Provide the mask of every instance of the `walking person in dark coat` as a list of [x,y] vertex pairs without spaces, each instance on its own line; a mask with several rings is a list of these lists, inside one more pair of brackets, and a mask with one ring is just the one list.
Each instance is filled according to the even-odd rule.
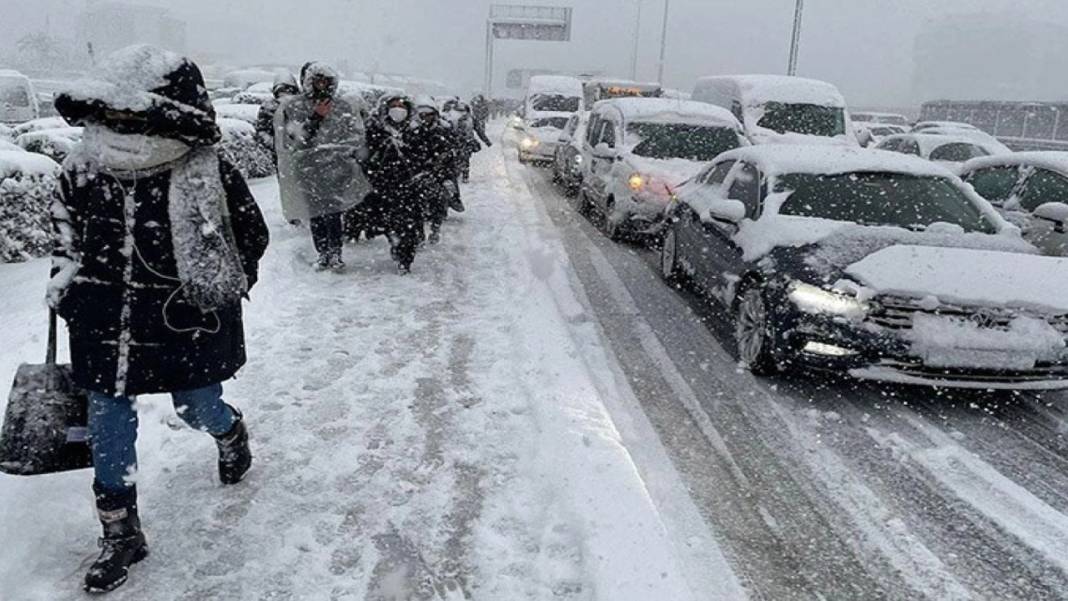
[[494,146],[486,134],[486,126],[490,118],[490,103],[483,94],[477,94],[472,100],[470,106],[474,129],[477,136],[487,148]]
[[369,158],[365,165],[366,173],[386,213],[387,229],[391,245],[391,254],[402,275],[409,273],[419,245],[423,240],[423,207],[415,178],[418,173],[418,168],[411,145],[411,121],[414,115],[414,106],[408,97],[396,95],[386,95],[381,101],[377,116],[369,123],[367,135]]
[[263,103],[258,114],[256,125],[257,140],[269,151],[277,165],[277,155],[275,145],[275,116],[281,102],[286,98],[300,94],[300,89],[294,76],[289,73],[277,75],[272,89],[273,99]]
[[244,179],[216,150],[220,135],[199,68],[186,58],[149,46],[133,46],[108,57],[92,80],[56,97],[56,108],[70,123],[85,126],[84,141],[68,160],[52,211],[56,241],[49,301],[68,325],[75,384],[89,392],[89,429],[95,472],[93,487],[103,532],[101,553],[84,578],[86,591],[110,591],[127,581],[128,568],[148,555],[138,513],[136,475],[137,395],[170,393],[179,416],[192,427],[217,439],[219,479],[225,484],[238,484],[251,465],[247,427],[240,411],[222,401],[222,382],[232,378],[246,361],[241,302],[257,279],[257,265],[268,244],[268,230]]
[[431,99],[417,99],[415,105],[416,117],[413,121],[411,132],[411,142],[412,154],[418,174],[416,178],[419,192],[424,206],[426,219],[430,227],[428,242],[433,245],[439,243],[442,224],[446,218],[450,199],[456,194],[456,180],[459,168],[457,160],[457,146],[453,130],[442,123],[439,112]]
[[318,256],[317,269],[340,271],[345,266],[342,259],[343,239],[343,214],[363,202],[371,188],[360,164],[367,156],[365,124],[355,108],[338,95],[340,77],[333,68],[321,63],[312,63],[303,69],[303,93],[283,100],[275,118],[276,144],[279,160],[279,180],[283,211],[288,221],[310,219],[312,235]]

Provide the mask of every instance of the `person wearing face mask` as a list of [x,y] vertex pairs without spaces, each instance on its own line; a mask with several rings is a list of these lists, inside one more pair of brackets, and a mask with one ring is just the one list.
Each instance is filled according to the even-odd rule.
[[137,396],[169,392],[180,418],[193,428],[212,435],[217,443],[219,480],[228,486],[240,482],[252,464],[248,430],[242,413],[222,400],[222,383],[233,377],[246,361],[241,304],[257,280],[258,264],[269,242],[267,226],[243,178],[217,148],[221,135],[199,68],[187,58],[150,46],[133,46],[107,57],[89,80],[57,95],[54,106],[70,123],[84,127],[84,139],[67,160],[51,211],[55,243],[47,303],[67,322],[74,384],[89,393],[89,429],[94,471],[93,491],[103,532],[100,554],[85,576],[84,587],[89,592],[107,592],[125,583],[131,566],[147,557],[148,548],[139,517],[137,488],[147,482],[137,477]]
[[411,142],[411,121],[414,115],[414,107],[409,97],[397,95],[386,95],[380,102],[377,118],[373,119],[368,129],[369,158],[365,167],[379,201],[383,208],[386,229],[391,245],[391,253],[401,275],[409,274],[419,245],[423,240],[423,211],[416,179],[419,169]]
[[412,125],[411,144],[414,159],[419,175],[417,179],[421,184],[418,188],[430,230],[428,241],[432,245],[440,242],[441,228],[447,214],[449,200],[456,194],[456,186],[455,182],[459,169],[456,152],[456,143],[453,137],[453,131],[442,123],[439,112],[431,98],[422,98],[415,101],[416,117]]
[[322,63],[309,63],[303,70],[302,93],[288,98],[281,103],[275,118],[275,138],[279,161],[279,180],[283,211],[287,221],[310,219],[313,242],[318,255],[316,269],[340,272],[344,267],[342,256],[343,240],[343,216],[345,212],[362,203],[372,188],[360,164],[368,155],[365,125],[357,110],[348,102],[338,96],[339,76],[333,68]]

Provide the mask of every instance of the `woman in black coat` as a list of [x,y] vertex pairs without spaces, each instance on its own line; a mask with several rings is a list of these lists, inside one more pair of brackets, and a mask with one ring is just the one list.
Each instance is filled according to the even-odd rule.
[[252,461],[243,414],[222,401],[222,382],[232,378],[246,361],[241,302],[257,279],[257,265],[268,244],[268,232],[259,209],[240,174],[216,150],[220,135],[200,72],[190,60],[147,45],[121,50],[105,60],[94,79],[56,97],[56,108],[70,123],[85,126],[84,143],[68,159],[53,208],[56,243],[49,301],[68,325],[75,383],[90,394],[89,427],[94,459],[94,492],[103,529],[102,552],[85,577],[85,588],[94,592],[110,591],[126,581],[129,566],[148,556],[138,514],[136,487],[129,477],[136,472],[137,414],[132,402],[141,394],[171,393],[180,418],[217,438],[220,481],[232,485],[242,480]]

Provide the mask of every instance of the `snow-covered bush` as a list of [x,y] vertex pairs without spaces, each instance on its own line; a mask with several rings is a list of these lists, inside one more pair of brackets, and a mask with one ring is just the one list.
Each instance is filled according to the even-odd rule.
[[14,127],[12,134],[14,140],[18,137],[25,134],[48,130],[69,128],[70,124],[60,116],[37,119],[26,122]]
[[60,172],[60,166],[48,157],[23,151],[0,151],[0,262],[19,262],[49,254],[51,250],[50,218],[49,209]]
[[258,105],[228,103],[230,104],[216,103],[215,108],[217,117],[221,119],[235,119],[243,121],[253,125],[255,124],[261,107]]
[[277,172],[272,154],[256,138],[255,128],[250,124],[241,120],[221,118],[217,120],[223,135],[221,147],[228,158],[246,178],[258,178],[271,176]]
[[266,102],[273,99],[273,95],[270,92],[266,93],[259,93],[250,91],[247,91],[236,94],[231,101],[235,104],[260,106]]
[[83,133],[83,128],[77,127],[59,129],[50,129],[24,134],[17,138],[16,144],[26,151],[44,155],[61,164],[81,140]]
[[6,141],[9,142],[13,142],[14,138],[14,129],[10,127],[0,123],[0,142]]

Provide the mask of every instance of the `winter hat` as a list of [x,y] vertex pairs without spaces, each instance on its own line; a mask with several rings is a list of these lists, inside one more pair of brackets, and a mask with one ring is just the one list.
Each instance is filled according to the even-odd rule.
[[317,79],[326,79],[330,81],[329,96],[334,97],[337,93],[339,85],[340,76],[334,68],[324,63],[315,62],[307,65],[303,71],[301,84],[305,94],[311,96],[315,95],[314,82]]
[[300,87],[295,76],[291,73],[287,72],[280,72],[276,74],[272,88],[272,93],[276,94],[280,91],[287,90],[295,94],[300,92]]
[[91,122],[107,122],[106,113],[110,111],[134,113],[146,119],[145,134],[178,140],[194,147],[210,146],[221,140],[221,133],[215,122],[215,112],[199,69],[190,59],[150,45],[135,45],[118,51],[110,55],[86,78],[56,96],[55,108],[70,124],[78,126]]

